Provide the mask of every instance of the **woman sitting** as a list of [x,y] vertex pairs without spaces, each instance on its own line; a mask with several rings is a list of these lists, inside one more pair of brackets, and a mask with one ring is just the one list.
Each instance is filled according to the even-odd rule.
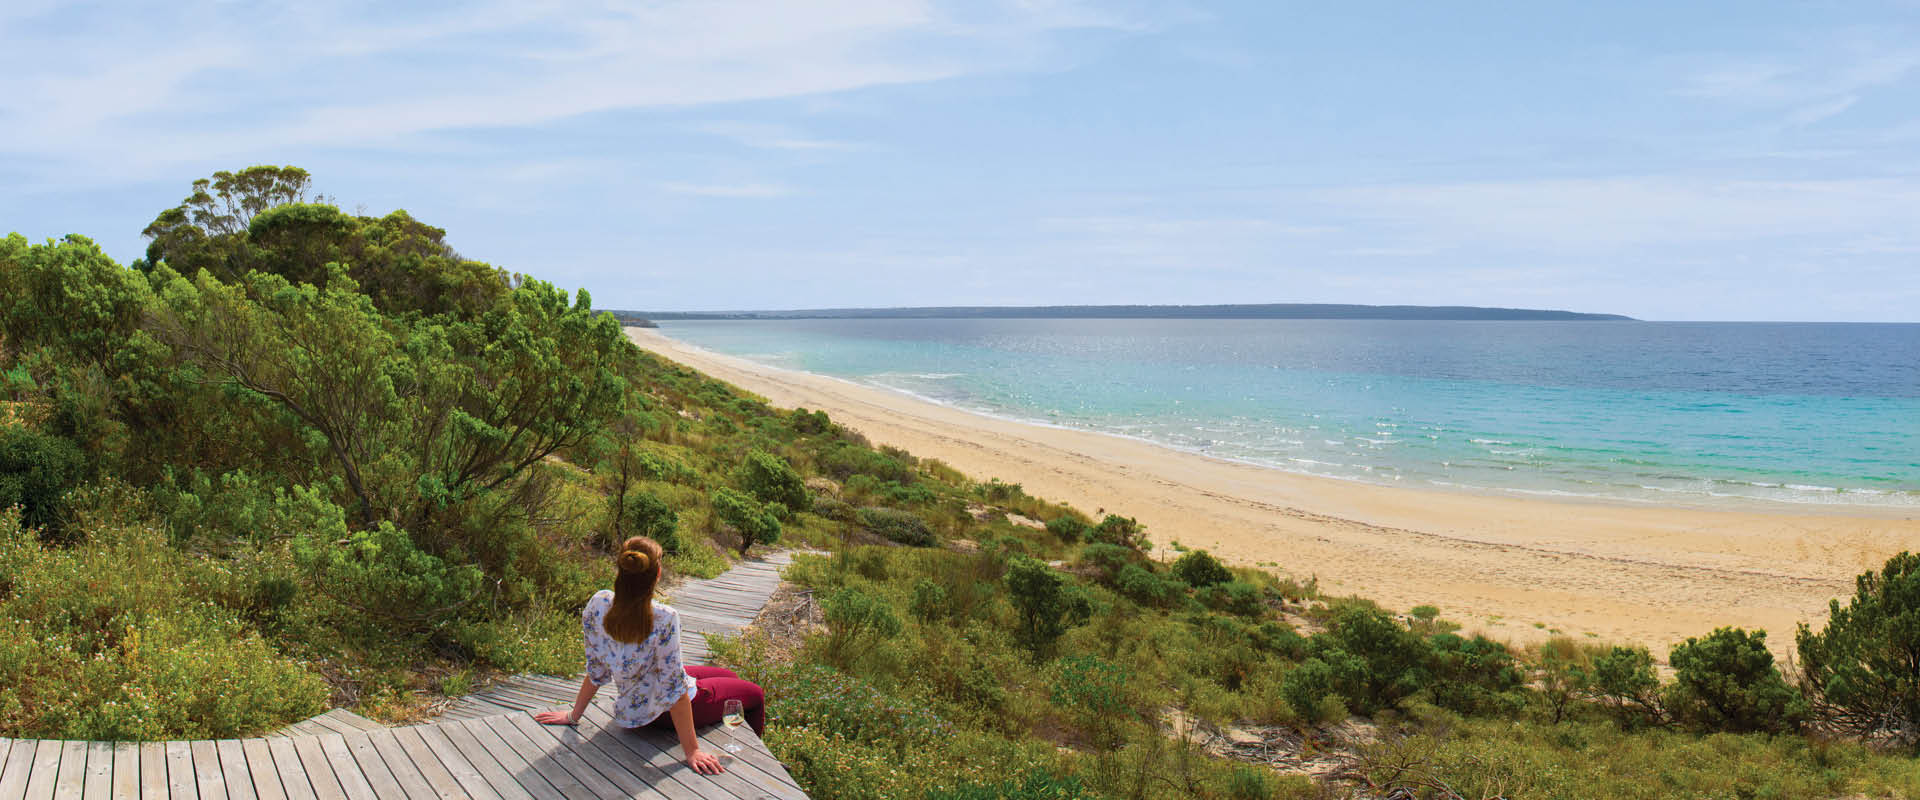
[[543,724],[577,724],[599,687],[615,681],[620,694],[613,704],[613,723],[628,728],[670,726],[677,733],[687,764],[701,774],[719,774],[724,770],[715,755],[701,751],[694,726],[720,722],[727,700],[741,700],[747,721],[758,735],[764,733],[764,695],[760,687],[721,667],[682,666],[679,614],[670,606],[653,604],[653,593],[662,572],[660,545],[648,537],[628,538],[615,560],[619,570],[612,591],[600,590],[588,601],[582,613],[587,672],[571,712],[547,711],[535,716]]

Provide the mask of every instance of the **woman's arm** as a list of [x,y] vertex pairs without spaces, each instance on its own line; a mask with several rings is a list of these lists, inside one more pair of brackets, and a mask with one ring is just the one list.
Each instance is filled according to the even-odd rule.
[[540,712],[535,715],[538,722],[545,724],[574,725],[582,718],[587,707],[599,688],[593,683],[592,678],[584,678],[581,686],[576,695],[574,706],[570,712],[548,711]]
[[683,694],[670,709],[670,714],[684,754],[686,763],[697,772],[701,774],[721,774],[724,770],[718,759],[711,754],[701,751],[694,725],[690,699]]

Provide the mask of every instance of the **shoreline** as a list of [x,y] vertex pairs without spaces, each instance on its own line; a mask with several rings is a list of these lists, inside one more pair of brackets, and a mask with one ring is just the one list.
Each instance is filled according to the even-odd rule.
[[1175,540],[1247,566],[1270,564],[1298,579],[1317,577],[1328,594],[1359,594],[1396,610],[1430,603],[1467,629],[1522,644],[1560,632],[1579,639],[1648,645],[1660,659],[1670,644],[1724,625],[1766,629],[1775,652],[1790,650],[1794,624],[1824,620],[1828,598],[1851,595],[1854,577],[1903,549],[1920,549],[1920,523],[1911,512],[1814,507],[1776,511],[1731,510],[1380,485],[1311,475],[1169,447],[1141,439],[982,414],[899,392],[821,375],[787,370],[697,348],[652,329],[627,328],[628,337],[643,348],[764,397],[777,406],[816,408],[873,440],[944,462],[980,480],[994,477],[1024,485],[1029,493],[1096,513],[1108,510],[1141,519],[1159,550]]

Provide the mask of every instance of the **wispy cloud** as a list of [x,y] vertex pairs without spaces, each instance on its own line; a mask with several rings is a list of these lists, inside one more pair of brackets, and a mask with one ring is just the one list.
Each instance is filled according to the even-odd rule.
[[[10,32],[0,53],[0,116],[10,120],[0,156],[61,161],[68,165],[178,162],[312,146],[386,146],[420,133],[461,129],[536,125],[589,113],[640,108],[676,108],[837,92],[865,87],[937,80],[1005,66],[1028,55],[1053,31],[1119,23],[1058,3],[1000,3],[962,17],[930,0],[690,0],[597,3],[496,0],[449,10],[383,3],[232,5],[209,0],[185,0],[161,10],[45,5],[14,13],[9,29],[34,28],[34,36]],[[810,137],[733,130],[759,146],[819,150],[839,145]]]
[[855,143],[810,137],[790,126],[776,124],[733,121],[713,121],[694,125],[690,128],[696,132],[719,137],[754,148],[781,150],[816,151],[849,150],[859,147]]
[[1902,82],[1920,70],[1920,48],[1906,42],[1890,45],[1856,37],[1823,40],[1797,50],[1760,55],[1724,54],[1700,57],[1678,87],[1679,94],[1745,107],[1777,111],[1788,124],[1806,126],[1834,117],[1853,107],[1866,93]]
[[754,183],[734,184],[708,184],[669,182],[658,185],[663,190],[671,193],[723,198],[769,198],[785,196],[795,193],[790,187],[777,184]]

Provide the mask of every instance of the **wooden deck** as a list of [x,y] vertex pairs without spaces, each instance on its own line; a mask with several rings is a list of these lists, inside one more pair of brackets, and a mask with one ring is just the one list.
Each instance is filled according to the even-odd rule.
[[[807,797],[751,730],[714,726],[699,733],[703,748],[722,758],[727,773],[703,777],[684,766],[673,734],[610,727],[610,693],[602,692],[578,727],[539,725],[528,711],[570,704],[579,680],[520,675],[475,694],[480,705],[457,705],[436,723],[391,729],[344,710],[331,711],[263,738],[133,743],[0,739],[0,800],[498,800],[602,800],[608,798],[687,800],[802,800]],[[682,612],[687,662],[703,664],[708,655],[705,634],[737,632],[751,620],[778,583],[778,570],[791,560],[783,553],[743,563],[716,579],[683,583],[668,602]],[[723,749],[732,740],[746,748],[736,756]]]
[[[711,656],[707,635],[737,635],[754,619],[780,583],[779,571],[792,562],[792,553],[782,551],[740,562],[719,577],[685,581],[660,599],[680,612],[682,623],[682,655],[687,664],[708,664]],[[439,716],[443,719],[472,719],[503,713],[535,710],[570,705],[581,683],[580,675],[569,679],[531,675],[522,675],[505,678],[457,700]]]

